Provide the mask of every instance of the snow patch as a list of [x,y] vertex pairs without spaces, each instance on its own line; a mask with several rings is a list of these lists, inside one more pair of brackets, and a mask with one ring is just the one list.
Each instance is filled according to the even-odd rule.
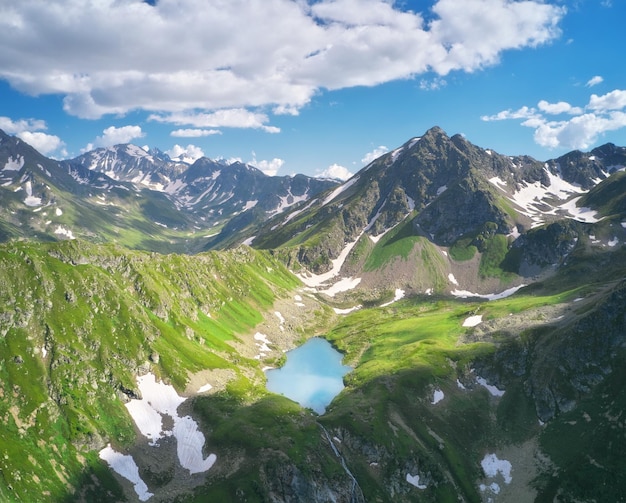
[[[205,443],[204,435],[198,429],[197,423],[189,416],[180,417],[177,412],[178,407],[187,399],[179,396],[173,386],[157,381],[153,374],[149,373],[136,379],[143,399],[132,399],[126,407],[141,433],[150,440],[150,445],[156,446],[158,440],[167,436],[175,436],[177,443],[177,453],[180,464],[192,474],[208,471],[216,461],[216,454],[210,454],[207,458],[203,458],[202,450]],[[173,427],[172,431],[164,429],[162,419],[165,414],[173,419]]]
[[489,485],[482,484],[481,483],[479,487],[482,493],[488,491],[494,494],[499,494],[501,489],[499,485],[495,482],[494,482]]
[[3,171],[19,171],[23,167],[25,162],[23,156],[17,156],[14,160],[12,156],[8,158],[8,159],[4,166]]
[[63,213],[62,209],[58,208],[56,208],[55,212],[56,216],[61,216]]
[[112,449],[110,444],[99,452],[99,457],[109,465],[114,471],[134,484],[135,491],[140,501],[147,501],[154,494],[149,492],[147,486],[140,476],[138,468],[132,456],[119,453]]
[[254,358],[259,359],[265,356],[265,354],[271,352],[271,348],[269,346],[270,342],[266,335],[259,332],[254,334],[254,339],[259,342],[255,343],[259,349],[259,355]]
[[455,277],[452,273],[449,273],[448,278],[451,283],[458,286],[459,284]]
[[250,201],[247,201],[245,205],[244,206],[242,211],[246,211],[253,208],[257,205],[258,201],[259,200],[254,200]]
[[444,394],[442,390],[438,389],[434,391],[433,400],[432,398],[431,404],[434,405],[438,403],[444,399]]
[[397,288],[396,287],[394,299],[388,302],[381,305],[380,307],[386,307],[400,300],[405,297],[405,292],[403,289]]
[[208,391],[212,389],[212,385],[210,384],[206,384],[202,386],[197,390],[197,393],[203,393]]
[[475,297],[483,298],[487,300],[496,300],[508,297],[512,295],[525,286],[527,286],[524,284],[518,286],[507,289],[499,293],[487,294],[482,294],[474,293],[464,290],[455,290],[450,293],[454,296],[462,298]]
[[481,377],[477,377],[476,380],[478,384],[487,389],[492,396],[500,397],[504,395],[505,391],[499,389],[495,386],[487,383],[486,379],[485,379]]
[[486,454],[481,463],[483,470],[488,478],[496,477],[500,472],[506,484],[510,484],[512,480],[511,472],[512,466],[510,462],[506,460],[501,460],[494,454]]
[[361,278],[354,278],[350,277],[348,278],[344,278],[338,281],[328,288],[323,290],[319,290],[320,293],[323,293],[333,298],[337,293],[339,293],[351,290],[357,287],[361,282]]
[[75,236],[74,236],[72,231],[63,226],[59,225],[55,230],[54,233],[60,235],[65,236],[69,239],[75,239]]
[[427,488],[427,485],[420,484],[420,479],[419,474],[413,475],[407,472],[406,477],[406,481],[410,484],[422,490]]
[[337,314],[348,314],[354,311],[360,310],[362,306],[360,305],[358,305],[353,307],[344,309],[337,308],[333,308],[334,312]]
[[475,315],[469,317],[465,319],[462,325],[464,327],[474,327],[482,323],[482,315]]
[[357,240],[347,244],[337,258],[331,261],[332,265],[331,269],[327,272],[319,275],[309,273],[306,275],[299,273],[297,275],[304,284],[310,287],[316,287],[321,285],[338,275],[347,257],[352,249],[356,244],[358,240],[358,237]]

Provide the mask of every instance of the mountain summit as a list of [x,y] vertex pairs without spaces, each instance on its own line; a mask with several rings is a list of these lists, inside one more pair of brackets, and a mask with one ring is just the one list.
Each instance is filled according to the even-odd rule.
[[[569,247],[578,236],[569,224],[579,222],[593,223],[598,219],[594,212],[576,205],[586,191],[626,166],[626,149],[608,144],[589,153],[575,152],[543,163],[526,156],[507,156],[473,145],[460,135],[449,137],[437,126],[374,161],[343,184],[306,205],[273,220],[256,232],[253,247],[280,249],[314,274],[321,274],[337,268],[339,256],[344,270],[335,278],[359,275],[368,286],[388,284],[388,277],[394,277],[396,286],[415,288],[415,277],[423,290],[443,288],[441,277],[458,274],[466,279],[464,288],[492,289],[504,278],[487,267],[486,262],[495,260],[506,265],[508,272],[519,274],[544,269],[545,261],[535,265],[530,252],[519,249],[520,243],[537,243],[535,229],[558,222],[563,230],[562,237]],[[426,248],[447,259],[436,262],[439,272],[427,280],[415,270],[432,271],[432,261],[422,262]],[[399,253],[395,261],[387,260],[374,268],[375,257],[383,253],[389,258]],[[391,253],[390,243],[398,245],[402,236],[404,250]],[[524,238],[515,244],[517,237],[527,234]]]

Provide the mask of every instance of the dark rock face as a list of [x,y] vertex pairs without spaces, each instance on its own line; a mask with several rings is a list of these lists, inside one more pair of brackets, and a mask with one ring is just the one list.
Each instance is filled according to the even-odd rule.
[[540,420],[547,422],[559,414],[573,410],[580,399],[589,393],[613,371],[615,357],[626,348],[626,280],[621,282],[585,315],[559,328],[546,326],[533,331],[526,342],[515,341],[504,345],[496,352],[491,361],[478,363],[476,368],[492,382],[504,387],[514,380],[521,379],[525,393],[534,401],[537,415]]
[[354,487],[353,481],[347,476],[345,478],[329,480],[320,472],[305,474],[294,465],[286,463],[272,464],[263,466],[261,475],[270,501],[274,503],[325,503],[331,501],[339,503],[365,503],[362,493]]
[[528,232],[520,236],[513,244],[509,254],[510,270],[524,276],[531,276],[550,266],[556,267],[563,264],[578,242],[580,225],[571,221],[560,221]]

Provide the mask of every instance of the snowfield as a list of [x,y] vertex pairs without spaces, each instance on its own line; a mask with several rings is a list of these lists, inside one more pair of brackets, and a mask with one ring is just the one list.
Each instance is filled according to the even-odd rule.
[[[153,374],[149,373],[136,379],[143,399],[132,399],[126,407],[141,434],[149,440],[149,446],[159,449],[158,441],[163,438],[173,436],[177,443],[177,454],[180,465],[192,474],[205,472],[211,468],[217,459],[216,454],[210,454],[204,459],[202,452],[205,442],[205,438],[202,432],[198,430],[198,424],[189,416],[179,416],[177,409],[187,398],[179,396],[173,386],[157,381]],[[108,446],[99,452],[100,458],[106,461],[118,474],[131,481],[135,486],[135,490],[140,500],[145,501],[153,495],[139,476],[138,468],[132,456],[119,453]],[[163,416],[169,416],[173,425],[172,430],[167,430],[163,424]],[[200,389],[209,390],[206,385]]]

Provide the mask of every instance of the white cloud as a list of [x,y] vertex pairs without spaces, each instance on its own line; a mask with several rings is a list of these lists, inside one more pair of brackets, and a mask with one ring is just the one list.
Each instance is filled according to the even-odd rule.
[[[104,0],[86,2],[77,0],[3,2],[0,18],[0,47],[12,47],[0,56],[0,78],[22,92],[35,95],[48,94],[63,95],[65,112],[83,118],[97,118],[107,114],[123,115],[134,110],[150,111],[165,121],[176,114],[269,107],[277,114],[295,114],[321,89],[339,89],[359,85],[370,86],[431,71],[442,76],[453,70],[474,71],[496,63],[503,51],[538,46],[559,36],[558,25],[566,9],[540,0],[433,0],[427,22],[420,12],[401,10],[404,3],[390,0],[235,0],[227,1],[185,0],[183,9],[179,0],[161,0],[155,2]],[[223,127],[254,127],[277,133],[278,129],[265,120]],[[199,128],[220,126],[184,124]]]
[[361,160],[361,161],[365,166],[381,156],[389,151],[387,147],[382,145],[377,147],[372,151],[367,153]]
[[524,106],[519,109],[514,111],[510,109],[502,111],[494,115],[488,116],[482,116],[480,120],[487,121],[495,121],[513,119],[530,119],[536,116],[536,109]]
[[599,84],[603,82],[604,79],[600,76],[595,76],[591,78],[586,84],[587,87],[592,87]]
[[343,181],[347,180],[354,175],[345,167],[335,163],[331,165],[325,170],[315,175],[318,178],[328,178],[337,179]]
[[45,121],[31,118],[27,119],[20,119],[15,121],[5,116],[0,116],[0,128],[8,134],[14,134],[28,144],[44,155],[50,155],[57,152],[62,156],[68,155],[64,148],[65,144],[58,136],[41,132],[40,130],[48,130]]
[[68,153],[63,148],[65,144],[58,136],[50,135],[46,133],[40,132],[23,131],[16,134],[18,137],[33,147],[43,155],[49,155],[57,151],[61,150],[61,155],[65,155]]
[[27,131],[46,130],[47,128],[45,121],[34,119],[21,119],[14,121],[8,117],[4,116],[0,116],[0,128],[8,134],[15,134]]
[[269,117],[263,113],[257,113],[241,108],[236,109],[227,109],[219,110],[209,113],[196,113],[178,112],[165,115],[154,114],[150,115],[148,119],[153,121],[178,125],[189,125],[198,128],[231,127],[229,128],[248,128],[261,129],[267,132],[272,133],[280,132],[280,129],[265,124],[269,121]]
[[169,150],[165,152],[171,159],[179,160],[190,164],[194,162],[205,155],[202,149],[194,145],[190,144],[185,147],[176,144]]
[[285,160],[278,158],[274,158],[270,161],[266,160],[256,160],[256,155],[253,151],[253,160],[248,163],[260,170],[265,174],[269,176],[275,176],[283,165]]
[[145,137],[145,135],[140,126],[128,125],[129,126],[118,127],[111,126],[103,130],[103,135],[96,138],[91,146],[94,147],[106,147],[121,144],[130,143],[133,139]]
[[[521,125],[534,129],[534,141],[539,145],[549,148],[589,149],[596,143],[604,133],[626,128],[626,90],[614,90],[604,95],[600,96],[594,94],[590,96],[589,102],[584,108],[572,106],[565,102],[552,103],[542,100],[538,103],[538,109],[527,107],[523,107],[516,111],[506,110],[490,116],[483,116],[481,120],[490,121],[513,119],[522,120]],[[565,113],[573,116],[566,120],[548,120],[545,115],[558,115]]]
[[566,113],[573,115],[582,113],[582,109],[578,107],[572,107],[569,103],[562,101],[555,103],[550,103],[542,99],[538,104],[538,109],[548,114],[557,115],[561,114]]
[[626,90],[614,90],[602,96],[599,96],[592,94],[589,101],[588,108],[599,112],[613,110],[618,110],[626,108]]
[[171,132],[169,136],[176,137],[202,137],[214,135],[222,135],[221,131],[212,129],[206,130],[208,129],[178,129]]
[[598,140],[603,133],[620,129],[626,127],[626,113],[622,112],[614,112],[605,116],[593,113],[587,113],[573,118],[568,121],[550,122],[543,123],[536,128],[534,136],[535,141],[540,145],[552,148],[563,147],[575,149],[587,149],[593,146]]

